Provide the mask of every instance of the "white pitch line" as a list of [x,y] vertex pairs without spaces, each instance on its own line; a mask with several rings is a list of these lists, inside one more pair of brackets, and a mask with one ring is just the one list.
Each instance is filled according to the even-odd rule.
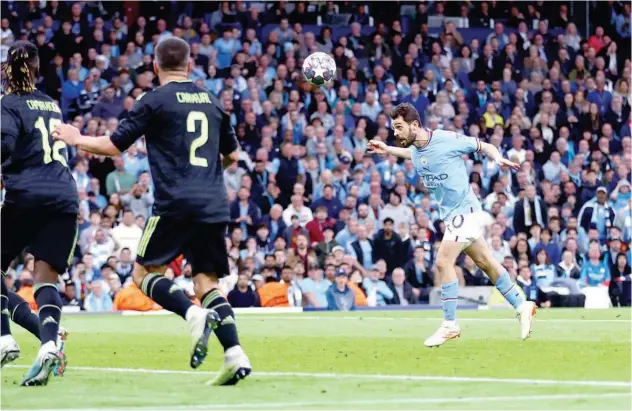
[[[371,321],[376,320],[386,320],[391,321],[395,320],[418,321],[431,321],[435,322],[439,321],[439,317],[435,318],[431,317],[392,317],[370,316],[330,316],[304,315],[300,314],[294,315],[271,315],[241,314],[238,319],[263,320],[273,320],[277,319],[290,320],[329,320],[333,321],[340,320],[353,320],[358,321],[367,320]],[[535,322],[570,323],[623,323],[632,324],[632,320],[606,319],[601,320],[593,319],[587,319],[583,320],[579,319],[536,319]],[[506,318],[459,318],[458,322],[516,322],[516,319]]]
[[[522,401],[527,402],[548,401],[588,400],[631,397],[631,393],[605,393],[603,394],[568,394],[546,395],[508,396],[441,398],[384,398],[353,400],[333,400],[311,401],[279,402],[256,402],[215,404],[180,406],[171,407],[167,406],[148,406],[117,408],[81,409],[85,411],[112,411],[135,410],[193,410],[216,409],[239,408],[243,409],[250,408],[284,408],[318,406],[333,406],[337,407],[355,405],[396,404],[439,404],[462,403],[481,403],[511,401],[511,402]],[[51,409],[39,411],[61,411],[61,409]]]
[[[391,381],[424,381],[447,382],[494,383],[533,385],[558,385],[604,387],[617,387],[632,388],[632,382],[620,381],[576,380],[519,379],[508,378],[478,377],[436,376],[408,375],[370,374],[349,374],[327,373],[287,372],[255,372],[251,375],[258,377],[290,377],[299,378],[348,379],[382,380]],[[216,372],[200,371],[155,369],[137,368],[122,368],[79,366],[70,366],[69,370],[109,372],[162,374],[207,375],[214,375]],[[8,365],[12,368],[29,368],[24,365]]]

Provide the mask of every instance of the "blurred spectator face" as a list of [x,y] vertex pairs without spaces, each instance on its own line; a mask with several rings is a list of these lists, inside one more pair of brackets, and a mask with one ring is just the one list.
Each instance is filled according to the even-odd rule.
[[102,289],[103,285],[101,280],[97,280],[93,282],[92,282],[90,287],[92,292],[97,298],[101,297],[102,293]]
[[243,291],[242,292],[247,290],[249,283],[249,279],[248,275],[244,274],[240,274],[238,277],[237,285],[239,290]]
[[167,28],[167,26],[165,20],[161,19],[157,21],[157,28],[159,32],[159,33],[163,33]]
[[383,226],[384,232],[388,235],[392,235],[394,227],[393,221],[389,220],[385,220]]
[[141,228],[144,228],[145,226],[146,221],[144,217],[141,215],[137,216],[136,215],[135,221],[136,225]]
[[597,202],[602,205],[606,203],[607,199],[607,192],[604,190],[598,190],[597,193]]
[[589,246],[589,249],[588,254],[590,259],[594,261],[598,261],[600,257],[601,253],[600,251],[599,244],[596,242],[591,242]]

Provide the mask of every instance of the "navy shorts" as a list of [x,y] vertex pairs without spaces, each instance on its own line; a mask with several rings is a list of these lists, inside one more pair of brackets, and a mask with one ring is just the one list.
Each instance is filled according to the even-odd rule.
[[6,271],[12,261],[24,250],[33,255],[36,261],[43,261],[49,264],[56,272],[61,274],[66,271],[73,258],[78,234],[77,215],[55,211],[49,212],[44,209],[22,208],[12,204],[5,204],[0,212],[1,234],[1,271]]
[[229,269],[225,238],[228,223],[208,223],[192,220],[185,220],[169,217],[153,216],[148,219],[138,247],[137,262],[146,267],[154,267],[167,265],[177,257],[182,254],[187,261],[192,265],[193,275],[200,273],[215,273],[218,279],[229,275]]

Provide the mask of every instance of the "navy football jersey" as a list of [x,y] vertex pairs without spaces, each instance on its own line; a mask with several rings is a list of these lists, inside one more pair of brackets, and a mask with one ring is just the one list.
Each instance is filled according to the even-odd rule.
[[52,211],[64,213],[78,213],[78,197],[76,184],[67,165],[67,149],[65,143],[53,139],[51,134],[55,126],[62,123],[61,111],[53,99],[38,91],[20,95],[12,93],[1,97],[1,136],[2,176],[6,191],[5,202],[27,208],[42,208],[42,211]]
[[224,183],[222,164],[220,154],[225,155],[237,150],[239,146],[228,115],[221,109],[219,102],[211,93],[189,81],[173,81],[139,96],[127,118],[121,122],[111,137],[112,143],[122,152],[144,134],[151,174],[154,181],[155,191],[154,215],[181,218],[213,223],[230,221],[227,194]]

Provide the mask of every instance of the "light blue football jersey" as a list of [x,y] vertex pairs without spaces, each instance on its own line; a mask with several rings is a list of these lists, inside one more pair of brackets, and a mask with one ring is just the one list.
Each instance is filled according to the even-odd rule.
[[480,143],[478,139],[449,131],[439,130],[428,130],[430,139],[422,149],[411,145],[410,149],[413,163],[424,184],[429,190],[433,199],[440,204],[440,218],[444,221],[448,221],[458,215],[463,215],[482,210],[481,204],[474,193],[469,183],[469,177],[462,155],[480,151]]

